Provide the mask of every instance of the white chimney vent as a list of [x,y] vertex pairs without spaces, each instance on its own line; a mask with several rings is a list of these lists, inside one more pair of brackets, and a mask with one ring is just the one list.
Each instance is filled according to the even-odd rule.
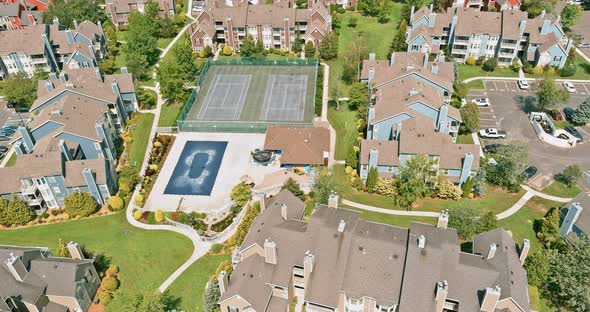
[[328,207],[331,208],[338,208],[339,196],[337,193],[331,193],[329,196],[328,203]]
[[418,248],[422,248],[421,249],[425,248],[425,245],[426,239],[424,235],[420,235],[418,238]]
[[70,242],[67,244],[67,248],[72,258],[75,259],[81,260],[84,259],[84,256],[82,251],[78,244],[74,242]]
[[442,210],[438,218],[437,227],[437,228],[446,229],[447,229],[447,227],[449,219],[449,211],[447,210]]
[[287,207],[287,206],[284,202],[281,206],[281,217],[286,221],[288,220]]
[[340,233],[344,233],[345,228],[346,224],[344,220],[341,220],[338,226],[338,232]]
[[19,257],[11,253],[9,258],[4,261],[6,266],[15,279],[21,282],[24,281],[25,278],[28,273],[28,272]]
[[269,239],[266,239],[264,243],[265,261],[267,263],[272,264],[276,264],[277,262],[277,252],[276,243]]
[[222,296],[225,292],[227,287],[228,281],[227,271],[223,271],[218,275],[218,279],[217,277],[220,293]]
[[497,248],[497,247],[495,243],[491,243],[489,249],[488,254],[486,258],[487,260],[492,259],[495,255]]
[[524,239],[522,248],[521,249],[519,259],[522,265],[523,264],[524,264],[529,252],[530,248],[530,242],[528,239]]

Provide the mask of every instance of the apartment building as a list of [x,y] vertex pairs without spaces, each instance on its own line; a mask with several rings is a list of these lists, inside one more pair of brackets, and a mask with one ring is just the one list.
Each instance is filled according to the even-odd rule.
[[66,245],[72,258],[52,257],[48,247],[32,247],[0,246],[0,298],[0,312],[27,312],[32,311],[55,312],[87,312],[100,285],[100,279],[93,264],[94,260],[85,258],[81,248],[75,242],[71,242]]
[[[129,16],[133,12],[145,13],[145,6],[148,0],[106,0],[105,5],[108,18],[116,25],[127,25]],[[170,17],[175,15],[175,0],[157,0],[159,7],[161,17]]]
[[98,67],[98,63],[106,54],[105,36],[100,21],[97,25],[86,20],[78,25],[77,21],[73,30],[67,29],[59,25],[57,18],[52,25],[40,24],[32,25],[23,29],[13,30],[0,32],[0,79],[4,79],[9,75],[20,73],[26,74],[30,77],[37,71],[53,71],[57,72],[65,68],[71,69],[89,67]]
[[458,109],[450,105],[450,99],[453,89],[455,74],[453,63],[444,61],[444,57],[440,56],[434,61],[429,61],[429,54],[417,52],[393,52],[389,60],[375,60],[374,54],[370,53],[369,60],[363,61],[363,69],[361,73],[361,81],[368,83],[371,97],[367,120],[367,139],[360,142],[359,165],[359,176],[365,181],[370,169],[375,167],[381,176],[390,178],[397,174],[406,161],[417,154],[425,154],[435,160],[440,174],[444,174],[454,183],[461,184],[475,175],[479,166],[479,150],[474,144],[455,144],[462,118]]
[[218,279],[222,295],[219,302],[222,311],[288,311],[289,304],[295,300],[307,311],[413,312],[418,311],[509,311],[530,311],[527,284],[527,274],[522,266],[531,247],[526,239],[519,248],[507,232],[501,228],[476,235],[473,244],[473,253],[461,252],[456,230],[447,228],[449,215],[445,212],[441,213],[437,226],[413,222],[409,229],[361,220],[357,211],[339,208],[337,195],[331,196],[328,205],[317,206],[307,221],[303,221],[304,204],[286,189],[275,196],[261,203],[262,213],[255,220],[241,247],[234,252],[232,259],[235,266],[231,276],[222,271]]
[[0,31],[22,29],[27,26],[42,23],[42,12],[46,8],[42,7],[42,11],[32,2],[25,0],[0,0]]
[[235,51],[239,49],[243,39],[247,35],[251,35],[257,41],[262,40],[265,49],[281,49],[290,51],[298,33],[302,41],[310,41],[317,45],[331,30],[331,17],[328,9],[323,3],[315,1],[309,1],[308,8],[304,9],[295,8],[294,0],[276,1],[271,4],[255,4],[249,1],[235,0],[228,0],[224,2],[211,0],[190,27],[191,41],[194,51],[200,51],[206,46],[214,46],[218,44],[230,45]]
[[14,166],[0,169],[0,174],[4,183],[0,184],[0,197],[9,198],[14,195],[20,197],[34,210],[38,212],[63,206],[64,198],[69,194],[76,191],[89,192],[100,205],[105,204],[110,196],[116,192],[117,184],[116,165],[118,157],[116,147],[119,133],[124,126],[127,119],[128,108],[134,108],[133,104],[126,104],[122,98],[122,93],[135,97],[130,74],[104,75],[99,69],[85,68],[64,72],[58,77],[52,73],[49,80],[39,82],[38,100],[33,104],[34,120],[25,126],[20,127],[13,141],[13,147],[18,156]]
[[566,37],[560,22],[560,16],[554,17],[544,12],[536,18],[530,19],[527,12],[516,10],[506,10],[499,12],[485,12],[470,8],[460,7],[447,9],[446,13],[434,13],[431,4],[430,9],[423,7],[416,12],[412,10],[410,23],[407,35],[408,51],[418,51],[431,54],[440,54],[447,48],[457,62],[464,62],[469,56],[474,57],[497,58],[499,66],[509,66],[515,58],[519,58],[522,62],[528,62],[534,66],[554,66],[562,68],[574,41]]

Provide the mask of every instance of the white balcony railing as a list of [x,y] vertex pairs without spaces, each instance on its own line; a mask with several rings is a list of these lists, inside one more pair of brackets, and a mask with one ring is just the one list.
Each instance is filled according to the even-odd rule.
[[29,186],[25,185],[22,185],[20,189],[20,192],[24,195],[33,194],[36,192],[37,188],[37,186],[33,185]]

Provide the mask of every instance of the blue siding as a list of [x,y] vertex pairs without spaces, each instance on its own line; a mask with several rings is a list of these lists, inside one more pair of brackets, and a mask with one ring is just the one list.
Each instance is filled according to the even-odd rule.
[[421,51],[426,42],[425,38],[421,35],[413,39],[413,40],[408,43],[408,52],[417,51]]
[[425,104],[420,102],[409,104],[408,107],[425,116],[433,120],[433,125],[435,125],[438,119],[438,117],[439,111]]
[[95,159],[99,158],[98,154],[102,154],[102,144],[101,146],[101,150],[97,150],[94,145],[96,141],[67,133],[60,133],[57,137],[64,140],[78,143],[84,154],[87,159]]
[[[560,68],[564,66],[567,58],[567,54],[558,46],[560,45],[555,45],[549,49],[549,53],[551,54],[551,59],[549,65],[552,66],[556,66]],[[557,60],[556,61],[556,57],[561,59]]]
[[36,141],[37,141],[42,138],[60,128],[64,126],[63,125],[52,121],[49,121],[44,124],[38,127],[32,131],[32,135],[35,140]]
[[103,204],[103,200],[97,185],[92,171],[84,169],[83,172],[84,177],[86,182],[87,183],[90,194],[94,197],[99,204]]
[[[49,176],[44,180],[46,180],[48,185],[56,200],[63,199],[68,193],[68,191],[65,185],[63,176]],[[56,182],[50,182],[50,178],[54,178]]]
[[[404,113],[379,122],[374,124],[373,129],[372,140],[392,140],[392,126],[407,119],[412,118],[410,115]],[[402,129],[403,132],[403,126]]]
[[419,27],[421,25],[427,25],[429,20],[428,19],[426,16],[423,16],[417,21],[412,24],[412,27],[415,28]]

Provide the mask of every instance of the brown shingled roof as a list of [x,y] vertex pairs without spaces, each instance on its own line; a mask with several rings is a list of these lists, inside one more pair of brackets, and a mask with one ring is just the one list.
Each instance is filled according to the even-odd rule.
[[330,134],[329,129],[322,127],[299,127],[277,126],[269,126],[267,129],[264,148],[268,150],[282,150],[281,162],[285,164],[297,164],[301,165],[316,164],[323,164],[324,160],[324,152],[330,150]]

